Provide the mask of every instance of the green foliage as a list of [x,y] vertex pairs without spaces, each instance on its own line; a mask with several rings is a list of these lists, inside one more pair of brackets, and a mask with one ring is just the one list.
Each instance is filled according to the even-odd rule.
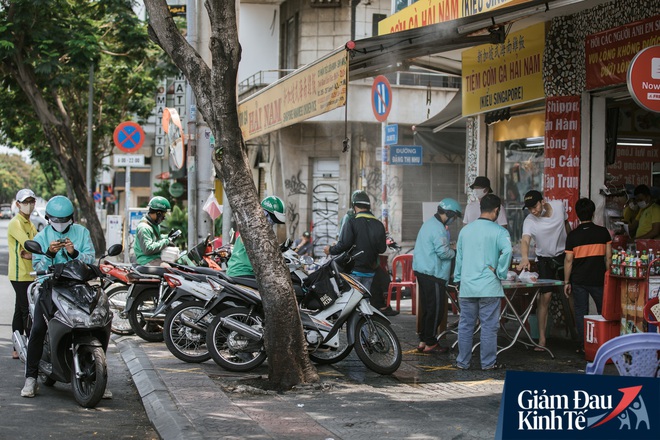
[[188,225],[188,217],[187,210],[179,208],[179,206],[174,206],[171,212],[166,217],[163,222],[163,228],[165,231],[169,231],[178,229],[182,231],[181,236],[174,243],[182,249],[187,249]]
[[0,203],[11,203],[18,191],[23,188],[28,187],[30,171],[30,166],[22,160],[21,156],[13,154],[0,155]]
[[[103,157],[111,154],[113,147],[112,134],[118,123],[133,118],[146,119],[155,106],[155,95],[158,79],[171,69],[171,64],[163,60],[162,52],[148,37],[146,24],[138,20],[131,7],[132,0],[0,0],[0,142],[9,146],[31,150],[33,159],[40,163],[47,182],[54,183],[61,174],[52,147],[52,142],[61,142],[64,150],[71,139],[75,139],[79,148],[86,147],[87,127],[87,107],[90,65],[94,67],[93,156],[93,167],[98,170]],[[48,122],[58,125],[58,139],[46,139],[42,124],[44,115],[38,115],[29,94],[39,94],[49,106],[47,110],[59,120]],[[80,156],[84,159],[86,153],[81,151]],[[62,130],[70,130],[70,136]]]

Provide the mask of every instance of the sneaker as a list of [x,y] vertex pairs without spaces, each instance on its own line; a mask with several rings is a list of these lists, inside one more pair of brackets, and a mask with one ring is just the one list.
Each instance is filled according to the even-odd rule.
[[391,308],[390,306],[389,306],[384,309],[380,309],[381,313],[386,316],[395,316],[399,314],[400,312]]
[[492,370],[496,370],[505,369],[505,365],[504,364],[500,364],[496,363],[486,368],[482,368],[482,370],[487,371]]
[[102,399],[112,399],[113,395],[111,391],[110,390],[106,388],[102,397]]
[[21,396],[31,398],[35,396],[37,392],[39,387],[36,378],[29,377],[27,378],[26,379],[25,384],[22,390],[21,391]]
[[456,369],[463,370],[467,370],[469,369],[469,365],[468,367],[464,367],[459,365],[455,362],[451,364],[451,367]]

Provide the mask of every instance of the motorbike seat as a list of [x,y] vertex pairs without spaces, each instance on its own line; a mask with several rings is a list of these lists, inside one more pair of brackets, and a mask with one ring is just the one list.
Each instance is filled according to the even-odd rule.
[[168,269],[163,267],[157,266],[137,266],[135,269],[138,273],[146,275],[155,275],[161,277],[168,271]]
[[235,284],[241,285],[257,289],[257,283],[255,278],[247,277],[231,277],[222,272],[215,271],[214,275],[216,275],[230,283]]

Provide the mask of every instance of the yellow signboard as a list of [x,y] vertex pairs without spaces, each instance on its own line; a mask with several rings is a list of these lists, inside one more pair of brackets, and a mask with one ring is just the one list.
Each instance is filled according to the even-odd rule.
[[326,57],[295,71],[282,80],[277,82],[260,92],[239,103],[238,111],[239,115],[239,123],[245,141],[294,124],[324,113],[341,106],[345,106],[348,68],[346,50],[341,50]]
[[521,0],[420,0],[398,12],[380,21],[378,25],[378,34],[383,35],[444,22],[474,15],[489,11],[501,7],[510,3],[514,4],[521,3]]
[[542,75],[545,40],[545,22],[508,35],[504,44],[494,45],[482,45],[466,50],[462,54],[462,115],[468,116],[544,98],[543,79]]

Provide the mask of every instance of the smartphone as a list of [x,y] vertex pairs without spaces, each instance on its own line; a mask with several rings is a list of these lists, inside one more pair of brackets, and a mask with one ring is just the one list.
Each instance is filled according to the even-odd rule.
[[66,243],[67,239],[66,238],[62,238],[57,240],[59,241],[57,242],[62,243]]

